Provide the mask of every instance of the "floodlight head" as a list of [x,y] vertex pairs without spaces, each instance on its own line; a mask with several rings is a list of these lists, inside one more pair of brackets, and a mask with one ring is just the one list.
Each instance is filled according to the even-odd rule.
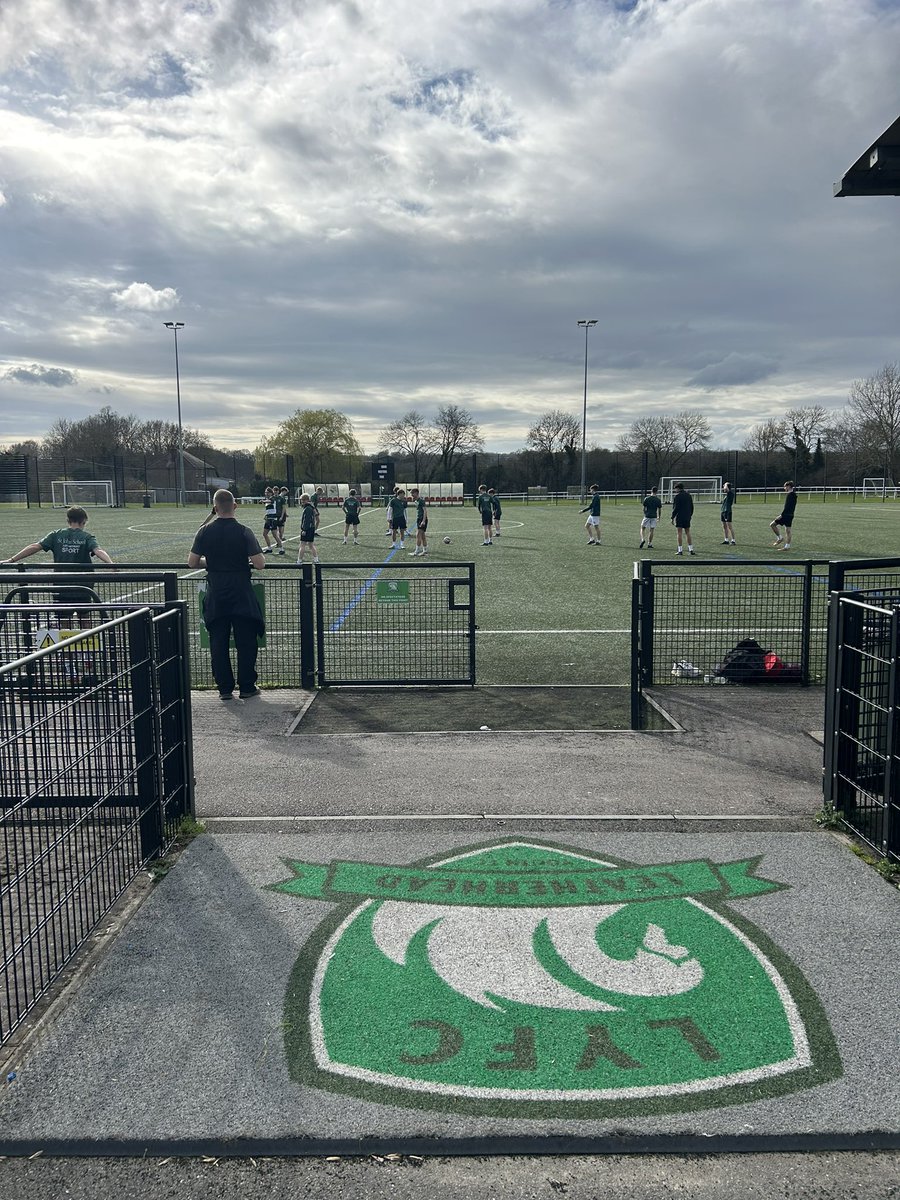
[[165,327],[175,330],[185,327],[183,322],[177,322],[167,321],[163,323]]
[[594,326],[599,322],[595,319],[582,319],[577,321],[577,325],[580,327],[584,327],[589,328]]

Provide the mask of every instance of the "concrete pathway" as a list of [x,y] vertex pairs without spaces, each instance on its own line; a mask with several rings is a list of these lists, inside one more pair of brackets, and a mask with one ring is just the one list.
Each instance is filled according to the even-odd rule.
[[49,1153],[355,1154],[388,1151],[446,1153],[883,1149],[900,1147],[900,1081],[895,1068],[899,894],[854,856],[840,838],[814,829],[820,751],[804,731],[818,726],[816,705],[760,708],[753,737],[751,714],[676,697],[681,734],[304,738],[289,733],[297,700],[284,694],[233,707],[201,698],[195,710],[199,807],[209,824],[35,1040],[0,1097],[0,1154]]

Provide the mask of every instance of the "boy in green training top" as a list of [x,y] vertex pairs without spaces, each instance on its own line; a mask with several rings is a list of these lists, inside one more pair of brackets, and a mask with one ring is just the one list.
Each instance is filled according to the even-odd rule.
[[301,520],[300,541],[297,563],[302,563],[308,559],[313,563],[320,562],[315,544],[316,530],[316,511],[309,494],[303,493],[300,498],[301,510],[300,516]]
[[353,530],[353,545],[359,545],[358,534],[360,522],[360,502],[357,497],[355,489],[351,489],[348,496],[344,500],[342,506],[345,516],[345,529],[342,544],[347,545],[349,531]]
[[476,504],[481,516],[483,532],[483,545],[493,545],[492,534],[494,515],[493,505],[486,485],[480,485],[476,499]]
[[[74,505],[66,511],[67,527],[53,531],[38,542],[27,545],[8,559],[7,563],[14,563],[42,551],[51,553],[56,564],[74,564],[89,570],[93,569],[92,556],[107,564],[112,564],[112,560],[108,553],[100,547],[95,537],[84,530],[89,516],[83,508]],[[56,603],[77,605],[85,603],[86,595],[83,586],[58,590],[55,595]]]
[[589,534],[587,545],[601,545],[600,521],[601,501],[598,484],[593,484],[590,489],[591,495],[589,505],[579,511],[582,513],[589,512],[585,526]]
[[407,501],[405,492],[399,488],[389,501],[392,538],[392,543],[403,549],[405,545],[405,538],[407,527],[406,513]]
[[720,518],[723,528],[723,544],[736,545],[733,527],[733,507],[735,496],[734,490],[727,480],[723,485],[723,494],[720,509]]
[[416,506],[416,548],[409,556],[424,556],[427,551],[427,535],[428,519],[425,500],[420,494],[419,489],[413,488],[411,492],[411,498]]
[[502,509],[500,499],[493,488],[487,490],[491,500],[494,521],[493,532],[493,537],[497,537],[501,536],[500,521],[502,514]]

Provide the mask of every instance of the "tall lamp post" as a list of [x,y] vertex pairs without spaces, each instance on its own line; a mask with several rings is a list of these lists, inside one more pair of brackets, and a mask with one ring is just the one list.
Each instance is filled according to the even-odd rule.
[[585,334],[584,383],[581,464],[581,502],[584,503],[586,492],[586,424],[587,402],[588,370],[588,330],[598,323],[596,319],[582,319],[577,321],[577,325],[584,328]]
[[185,503],[184,453],[181,407],[179,362],[178,353],[178,330],[184,328],[184,323],[168,321],[163,325],[172,331],[174,336],[176,380],[177,408],[179,466],[178,472],[179,490],[179,503],[183,508]]

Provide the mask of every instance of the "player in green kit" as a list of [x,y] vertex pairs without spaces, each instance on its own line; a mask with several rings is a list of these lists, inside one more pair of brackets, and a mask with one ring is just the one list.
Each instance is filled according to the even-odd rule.
[[[58,564],[74,564],[91,571],[93,556],[108,564],[112,564],[112,560],[108,553],[100,547],[95,537],[84,530],[89,516],[83,508],[74,505],[66,511],[67,527],[53,531],[38,542],[27,545],[5,561],[14,563],[42,551],[52,553],[54,562]],[[76,606],[87,601],[84,587],[77,586],[72,588],[62,588],[54,594],[57,603]]]
[[287,500],[286,489],[280,490],[275,488],[273,495],[276,519],[276,523],[273,531],[275,536],[279,555],[285,555],[285,550],[283,542],[285,517],[287,504]]
[[314,564],[320,562],[315,544],[316,528],[316,510],[308,493],[303,493],[300,498],[301,509],[300,518],[301,523],[299,551],[297,560],[298,564],[305,562],[308,558]]
[[419,489],[413,488],[411,492],[411,498],[416,506],[416,548],[409,556],[424,556],[427,551],[427,533],[428,519],[425,501],[420,495]]
[[360,503],[355,490],[351,489],[348,496],[343,501],[342,507],[345,514],[345,529],[342,544],[346,545],[352,528],[353,534],[353,545],[359,545],[358,535],[360,520]]
[[589,512],[585,526],[589,534],[588,545],[601,545],[600,521],[601,501],[598,484],[594,484],[590,486],[591,496],[589,505],[579,511],[582,513]]
[[502,514],[502,509],[500,499],[493,488],[487,490],[492,506],[494,523],[493,528],[493,537],[501,537],[500,522]]
[[486,485],[480,485],[476,499],[476,505],[481,515],[483,534],[483,545],[493,545],[492,534],[494,515],[493,504]]
[[407,528],[406,512],[407,504],[405,492],[399,488],[389,501],[392,538],[392,543],[402,549],[405,545],[405,536]]

